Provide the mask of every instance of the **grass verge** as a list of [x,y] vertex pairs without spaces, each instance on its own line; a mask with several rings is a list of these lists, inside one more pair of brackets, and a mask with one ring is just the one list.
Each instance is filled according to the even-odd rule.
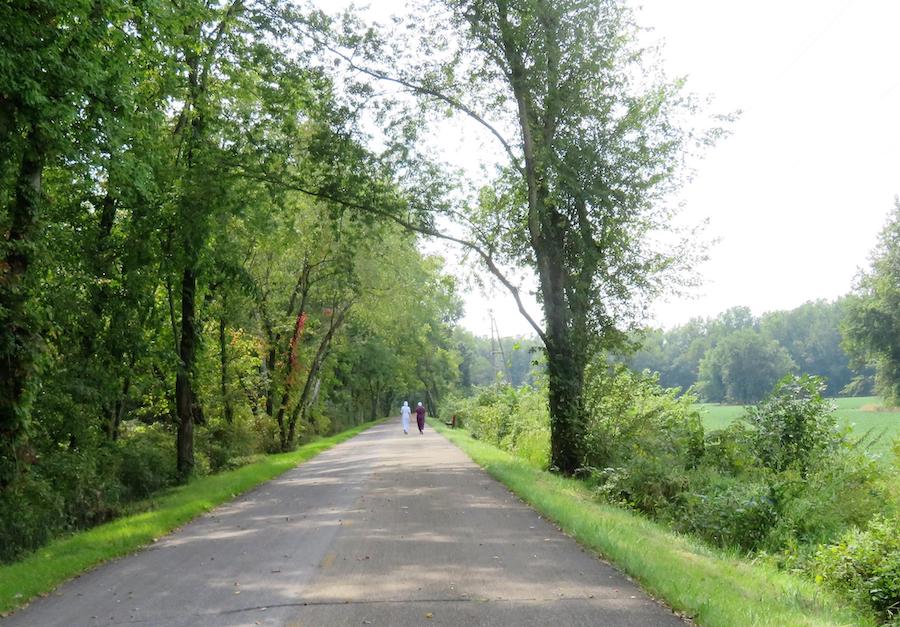
[[628,511],[597,502],[583,483],[542,471],[494,447],[476,440],[464,432],[450,429],[433,421],[432,425],[494,477],[547,518],[555,522],[579,543],[612,562],[635,579],[651,594],[701,625],[710,627],[744,625],[769,626],[823,626],[876,625],[872,618],[853,610],[808,580],[779,570],[765,563],[754,563],[709,547]]
[[146,511],[126,516],[83,532],[55,540],[20,561],[0,567],[0,617],[26,604],[32,599],[48,593],[61,583],[106,561],[132,552],[219,505],[275,477],[326,450],[360,433],[376,423],[368,423],[349,430],[305,445],[292,452],[267,456],[260,461],[237,469],[197,479],[186,485],[171,489],[146,501],[139,507]]

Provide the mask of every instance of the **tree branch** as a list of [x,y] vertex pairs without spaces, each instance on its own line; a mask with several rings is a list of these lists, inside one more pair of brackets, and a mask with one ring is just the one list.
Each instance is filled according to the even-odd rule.
[[370,205],[365,205],[335,197],[329,194],[315,191],[306,188],[293,181],[274,181],[269,177],[242,169],[242,175],[252,179],[272,184],[277,184],[312,197],[329,201],[345,207],[384,217],[411,231],[453,242],[462,245],[478,254],[491,272],[512,295],[516,302],[519,311],[546,345],[547,339],[545,332],[524,307],[518,288],[504,275],[489,253],[476,243],[465,239],[455,237],[426,226],[415,224],[389,211]]
[[307,36],[327,50],[344,61],[351,69],[381,81],[397,84],[417,94],[431,96],[449,105],[469,117],[489,131],[500,143],[510,158],[517,171],[524,175],[524,168],[519,164],[520,159],[515,153],[511,145],[497,129],[469,106],[459,100],[436,89],[401,77],[389,75],[381,71],[359,65],[350,56],[307,32]]

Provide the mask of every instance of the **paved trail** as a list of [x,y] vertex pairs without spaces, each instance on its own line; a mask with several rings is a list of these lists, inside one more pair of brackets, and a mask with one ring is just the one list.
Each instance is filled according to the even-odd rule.
[[5,626],[99,626],[137,623],[165,626],[289,625],[294,626],[363,625],[388,626],[424,625],[607,626],[665,626],[684,625],[675,615],[653,602],[613,569],[585,552],[484,473],[461,452],[433,430],[403,436],[398,421],[373,428],[184,527],[137,554],[106,565],[59,588],[55,593],[1,622]]

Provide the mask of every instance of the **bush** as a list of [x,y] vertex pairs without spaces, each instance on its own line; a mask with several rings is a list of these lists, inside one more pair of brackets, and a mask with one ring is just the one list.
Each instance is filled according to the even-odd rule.
[[134,424],[125,429],[118,443],[120,459],[120,478],[128,500],[145,498],[154,492],[174,484],[176,480],[176,459],[172,435],[161,425],[157,423],[152,425]]
[[792,547],[812,547],[833,541],[849,527],[863,525],[876,514],[884,510],[890,497],[885,489],[885,469],[880,463],[861,452],[848,446],[836,451],[828,457],[820,459],[818,464],[804,478],[797,470],[787,471],[773,476],[770,481],[777,499],[780,518],[771,530],[765,548],[771,551],[777,551]]
[[639,454],[628,461],[627,465],[597,469],[582,469],[589,473],[589,482],[596,483],[594,491],[608,502],[633,508],[655,517],[662,517],[664,512],[680,503],[682,495],[690,487],[687,473],[682,467],[668,465],[666,458],[643,454]]
[[824,381],[817,377],[788,375],[779,382],[770,396],[748,412],[747,420],[755,429],[754,450],[762,465],[776,471],[781,471],[794,466],[805,477],[813,463],[835,450],[844,440],[843,434],[838,428],[836,419],[833,414],[835,405],[821,396],[826,387]]
[[0,492],[0,562],[12,561],[23,554],[44,544],[66,527],[65,504],[63,497],[49,481],[29,473],[24,475]]
[[665,465],[692,468],[703,456],[703,427],[697,411],[693,408],[696,398],[690,394],[678,395],[679,389],[665,389],[658,385],[658,375],[633,372],[623,366],[610,367],[602,362],[589,368],[586,374],[585,399],[587,418],[582,444],[582,466],[589,470],[627,466],[631,460],[646,457],[665,458]]
[[735,476],[754,471],[759,462],[753,452],[753,446],[755,435],[744,423],[737,421],[730,424],[726,428],[709,432],[705,438],[703,464],[720,472]]
[[197,431],[195,439],[195,448],[207,458],[210,472],[217,472],[226,467],[231,459],[249,456],[258,450],[258,437],[250,420],[241,416],[236,416],[230,424],[220,416],[209,419],[208,424]]
[[692,485],[690,492],[685,494],[685,506],[680,510],[674,526],[681,531],[693,533],[713,544],[723,547],[735,547],[747,551],[756,549],[764,542],[771,527],[779,517],[771,487],[764,481],[754,481],[740,480],[730,477],[708,474],[703,478],[695,478],[695,483],[702,483],[706,480],[706,485]]
[[875,516],[864,529],[854,528],[844,534],[838,542],[820,549],[815,558],[814,571],[817,579],[832,588],[846,594],[860,605],[873,608],[884,621],[896,620],[900,613],[900,519]]
[[549,413],[546,388],[526,386],[514,388],[506,383],[480,389],[476,396],[468,398],[452,398],[447,400],[445,414],[457,416],[457,424],[467,429],[473,437],[480,439],[529,461],[536,466],[546,468],[549,463],[550,434],[549,427]]
[[703,427],[693,405],[696,399],[690,393],[678,398],[678,390],[659,387],[657,375],[635,373],[622,366],[608,366],[602,362],[588,368],[585,390],[587,421],[581,448],[582,465],[581,472],[597,483],[595,491],[609,501],[627,505],[654,516],[659,516],[682,503],[682,495],[689,487],[688,471],[699,463],[703,454]]
[[47,480],[53,488],[64,500],[65,529],[70,530],[89,527],[106,521],[118,514],[122,497],[122,487],[117,477],[118,460],[114,449],[108,445],[92,449],[63,450],[45,457],[34,468],[35,474]]

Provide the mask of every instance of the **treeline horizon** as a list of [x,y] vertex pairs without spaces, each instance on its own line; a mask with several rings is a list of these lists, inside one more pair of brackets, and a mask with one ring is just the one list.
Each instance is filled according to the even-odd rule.
[[856,362],[846,349],[846,341],[841,328],[847,314],[847,296],[830,301],[825,299],[809,301],[793,309],[769,311],[757,316],[746,306],[732,307],[713,317],[696,317],[669,329],[649,328],[635,340],[641,346],[624,360],[632,369],[658,372],[661,386],[687,391],[691,387],[704,401],[722,403],[754,403],[765,397],[779,379],[788,374],[806,374],[824,378],[827,396],[864,396],[874,393],[874,370]]
[[[646,370],[658,374],[660,384],[667,388],[692,389],[706,402],[745,404],[758,402],[770,392],[778,380],[788,374],[806,374],[825,378],[827,396],[865,396],[874,394],[874,370],[868,366],[856,363],[845,349],[841,324],[846,317],[847,296],[832,300],[822,299],[808,301],[795,308],[769,311],[756,317],[747,306],[734,306],[712,317],[697,316],[668,328],[648,327],[632,336],[633,353],[611,355],[611,361],[621,362],[638,372]],[[488,385],[504,380],[515,387],[534,383],[542,370],[538,339],[525,335],[507,336],[497,339],[457,330],[456,335],[462,359],[460,380],[462,387]]]

